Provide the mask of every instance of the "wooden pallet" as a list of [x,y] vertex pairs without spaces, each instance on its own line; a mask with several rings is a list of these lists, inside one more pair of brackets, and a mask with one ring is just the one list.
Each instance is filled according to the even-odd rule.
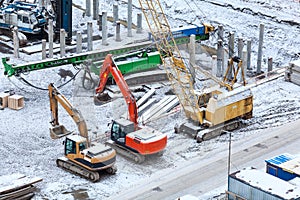
[[8,98],[10,94],[8,93],[1,92],[0,95],[0,108],[6,108],[8,105]]
[[17,110],[22,109],[24,106],[24,97],[20,95],[12,95],[8,97],[8,107],[12,109]]
[[30,199],[34,196],[34,192],[36,188],[33,184],[42,181],[42,179],[37,177],[33,177],[35,178],[24,176],[26,175],[15,173],[17,174],[15,174],[0,176],[0,200],[17,199],[15,200],[22,199]]

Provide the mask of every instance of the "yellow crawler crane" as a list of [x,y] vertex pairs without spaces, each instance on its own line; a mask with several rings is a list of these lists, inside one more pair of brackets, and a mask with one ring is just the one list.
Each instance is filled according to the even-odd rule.
[[[64,142],[65,148],[65,157],[58,158],[56,162],[58,167],[65,169],[67,171],[74,173],[90,180],[94,183],[100,179],[99,171],[105,171],[110,174],[114,174],[118,169],[114,166],[116,159],[116,154],[115,150],[110,147],[103,144],[97,143],[92,143],[89,141],[87,128],[86,123],[81,114],[77,109],[73,107],[71,103],[55,88],[53,84],[49,84],[48,89],[49,91],[50,107],[52,119],[51,122],[50,135],[52,139],[57,139],[62,137],[66,137]],[[79,134],[72,134],[72,132],[68,131],[64,126],[59,124],[58,117],[58,102],[72,118],[76,124],[78,128]]]
[[[177,96],[187,118],[192,120],[194,123],[183,124],[178,131],[187,132],[191,132],[197,136],[197,140],[200,141],[214,137],[222,133],[216,130],[226,129],[230,130],[237,127],[238,123],[234,120],[241,117],[248,118],[252,117],[253,98],[250,89],[233,90],[233,85],[236,80],[230,81],[226,79],[220,81],[215,78],[220,84],[222,88],[211,90],[203,93],[198,93],[194,91],[194,87],[189,69],[183,59],[174,39],[170,26],[159,0],[138,0],[157,48],[160,53],[163,63],[174,92]],[[210,33],[213,29],[212,25],[204,24],[206,33]],[[237,59],[233,59],[230,63],[229,67],[233,66],[233,62],[237,61]],[[238,62],[238,70],[241,66],[241,62]],[[239,70],[234,71],[235,78]],[[206,128],[217,126],[213,129],[208,129]],[[192,125],[196,122],[197,127]],[[228,90],[223,90],[225,86]],[[203,130],[204,134],[200,134]]]

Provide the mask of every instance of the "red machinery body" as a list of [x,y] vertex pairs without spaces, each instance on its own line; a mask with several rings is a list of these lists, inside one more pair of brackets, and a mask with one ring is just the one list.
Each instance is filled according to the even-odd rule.
[[100,80],[98,88],[96,88],[96,93],[99,97],[104,90],[109,74],[111,73],[113,77],[121,91],[128,107],[129,116],[129,120],[123,119],[114,120],[111,129],[111,140],[130,151],[136,153],[143,155],[147,155],[157,153],[163,150],[166,146],[167,142],[167,135],[149,127],[144,126],[140,127],[138,125],[138,113],[137,108],[136,101],[121,73],[116,65],[115,65],[111,54],[108,54],[105,59],[102,67],[100,73]]

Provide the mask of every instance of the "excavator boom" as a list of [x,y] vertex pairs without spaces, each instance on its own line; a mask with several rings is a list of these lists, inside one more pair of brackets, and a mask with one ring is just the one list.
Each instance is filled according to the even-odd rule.
[[52,139],[57,139],[65,136],[71,133],[73,132],[71,132],[66,130],[64,126],[59,124],[58,115],[58,103],[61,103],[60,104],[72,118],[77,125],[80,135],[88,140],[88,133],[86,123],[81,114],[80,111],[73,107],[72,105],[65,96],[60,93],[54,86],[51,82],[48,87],[49,93],[50,104],[51,116],[52,119],[50,123],[54,127],[50,128],[50,135]]
[[108,54],[105,59],[102,67],[100,73],[100,80],[98,88],[96,90],[96,96],[94,100],[99,99],[99,97],[103,97],[104,90],[109,74],[112,75],[122,94],[128,106],[129,120],[123,119],[114,120],[111,127],[111,139],[105,143],[113,148],[119,153],[134,160],[138,163],[140,163],[144,161],[146,155],[148,155],[162,152],[166,146],[167,140],[167,136],[159,131],[152,129],[148,127],[138,127],[138,115],[136,101],[127,84],[123,77],[123,75],[115,64],[111,54]]
[[111,54],[108,54],[105,59],[102,66],[100,73],[100,81],[98,86],[96,89],[96,95],[97,93],[96,100],[97,98],[100,102],[101,100],[101,93],[103,93],[105,87],[108,79],[109,74],[111,73],[122,94],[128,106],[129,118],[135,125],[139,122],[137,122],[138,115],[136,103],[136,101],[134,97],[130,91],[128,86],[125,80],[124,79],[122,74],[116,65],[115,65]]
[[[103,170],[110,174],[114,174],[117,169],[114,165],[116,160],[116,151],[110,147],[104,144],[96,143],[91,144],[88,138],[88,133],[86,123],[78,109],[75,109],[69,101],[55,88],[53,84],[49,84],[48,88],[49,90],[50,108],[52,116],[52,120],[51,123],[53,127],[50,130],[50,135],[52,139],[56,139],[65,136],[65,143],[64,151],[65,156],[60,158],[56,159],[57,166],[68,171],[86,178],[94,182],[98,181],[100,179],[100,175],[98,172]],[[58,102],[72,118],[76,124],[78,128],[79,134],[67,135],[72,132],[66,131],[64,126],[59,124],[58,117]]]

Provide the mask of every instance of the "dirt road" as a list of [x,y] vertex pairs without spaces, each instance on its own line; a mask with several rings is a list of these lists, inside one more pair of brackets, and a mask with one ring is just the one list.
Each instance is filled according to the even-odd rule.
[[[228,146],[224,145],[224,149],[220,149],[219,153],[212,155],[207,155],[207,159],[195,159],[187,163],[183,166],[179,166],[171,171],[166,170],[154,177],[140,181],[139,185],[112,198],[113,199],[174,199],[185,194],[192,194],[200,197],[209,192],[218,189],[224,192],[226,188],[228,167]],[[264,160],[279,154],[286,153],[297,154],[299,153],[300,131],[300,119],[298,121],[288,124],[276,129],[262,131],[260,137],[250,138],[244,138],[244,139],[232,144],[231,167],[230,171],[233,172],[246,167],[255,167],[263,170],[265,165]]]

